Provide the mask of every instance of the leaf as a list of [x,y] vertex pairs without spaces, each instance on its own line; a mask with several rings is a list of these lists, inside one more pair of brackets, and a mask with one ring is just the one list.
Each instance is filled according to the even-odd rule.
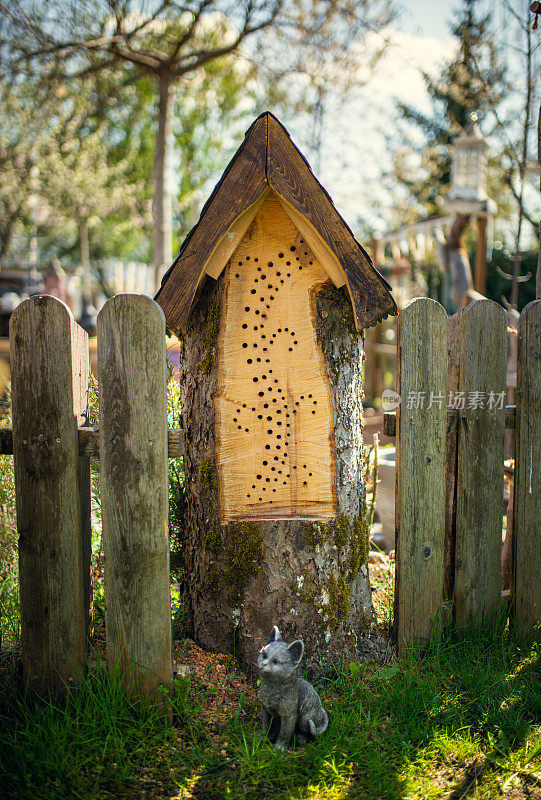
[[507,791],[512,788],[516,787],[520,785],[520,781],[518,777],[517,773],[514,773],[504,782],[502,787],[503,791]]
[[541,742],[535,746],[534,747],[527,755],[527,758],[524,760],[524,764],[527,764],[541,752]]
[[385,668],[380,671],[379,676],[382,680],[389,680],[399,673],[400,670],[398,666],[391,666],[386,668]]
[[357,676],[359,672],[359,665],[355,662],[350,662],[349,664],[349,668],[352,674],[352,675]]

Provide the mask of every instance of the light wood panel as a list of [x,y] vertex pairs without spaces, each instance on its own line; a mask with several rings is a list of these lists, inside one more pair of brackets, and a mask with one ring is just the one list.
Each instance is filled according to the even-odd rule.
[[271,191],[267,188],[258,200],[254,203],[242,214],[235,220],[219,241],[206,263],[205,270],[208,275],[216,280],[220,275],[261,207],[265,199]]
[[215,399],[216,423],[216,453],[219,478],[221,518],[224,522],[241,519],[278,519],[297,518],[328,520],[336,515],[334,449],[332,435],[332,408],[328,378],[315,330],[315,291],[329,278],[277,199],[273,197],[266,200],[228,265],[226,275],[226,295],[219,339],[218,393]]
[[328,245],[320,236],[307,219],[296,209],[282,198],[277,195],[283,208],[310,247],[312,251],[335,285],[338,288],[346,284],[346,278],[340,263]]

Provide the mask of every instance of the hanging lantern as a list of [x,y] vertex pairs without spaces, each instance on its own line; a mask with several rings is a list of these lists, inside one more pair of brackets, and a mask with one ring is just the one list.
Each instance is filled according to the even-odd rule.
[[448,197],[448,201],[475,201],[479,202],[487,200],[486,187],[487,152],[488,146],[477,124],[477,114],[472,114],[470,123],[464,132],[454,142],[452,148],[451,187]]
[[470,123],[462,134],[454,140],[452,147],[451,188],[445,200],[445,206],[448,211],[466,214],[495,213],[494,202],[488,198],[486,190],[486,181],[488,150],[488,145],[481,132],[477,123],[477,114],[472,113],[470,117]]

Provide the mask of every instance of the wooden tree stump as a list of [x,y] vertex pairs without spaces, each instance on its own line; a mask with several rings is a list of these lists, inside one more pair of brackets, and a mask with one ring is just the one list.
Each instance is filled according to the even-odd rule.
[[309,668],[321,667],[323,654],[328,662],[341,656],[346,648],[353,652],[358,637],[369,629],[373,614],[367,567],[369,529],[363,512],[365,491],[362,475],[362,412],[361,397],[362,335],[356,332],[348,299],[341,290],[325,286],[318,292],[315,310],[318,338],[329,382],[332,401],[332,455],[335,465],[336,514],[328,523],[288,519],[221,522],[218,472],[216,458],[214,399],[218,392],[218,337],[227,277],[223,277],[204,292],[192,315],[182,343],[180,374],[182,421],[186,434],[185,470],[187,498],[186,537],[183,550],[184,564],[183,600],[187,607],[191,636],[204,648],[234,653],[250,665],[273,623],[279,624],[284,637],[304,639]]
[[169,324],[183,342],[180,376],[182,414],[186,437],[187,520],[185,533],[183,595],[192,636],[205,648],[235,653],[250,664],[275,623],[286,637],[303,637],[309,666],[315,668],[354,650],[358,637],[369,628],[373,616],[367,568],[369,533],[364,504],[361,385],[364,328],[397,311],[387,283],[375,269],[279,121],[267,112],[255,121],[212,194],[156,296]]

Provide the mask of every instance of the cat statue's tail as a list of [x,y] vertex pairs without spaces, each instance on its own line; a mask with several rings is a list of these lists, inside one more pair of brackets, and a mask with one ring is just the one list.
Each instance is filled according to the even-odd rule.
[[318,736],[325,732],[328,726],[329,721],[327,713],[324,709],[322,709],[324,717],[323,722],[318,726],[316,726],[312,718],[308,720],[308,725],[310,732],[310,734],[314,737]]

